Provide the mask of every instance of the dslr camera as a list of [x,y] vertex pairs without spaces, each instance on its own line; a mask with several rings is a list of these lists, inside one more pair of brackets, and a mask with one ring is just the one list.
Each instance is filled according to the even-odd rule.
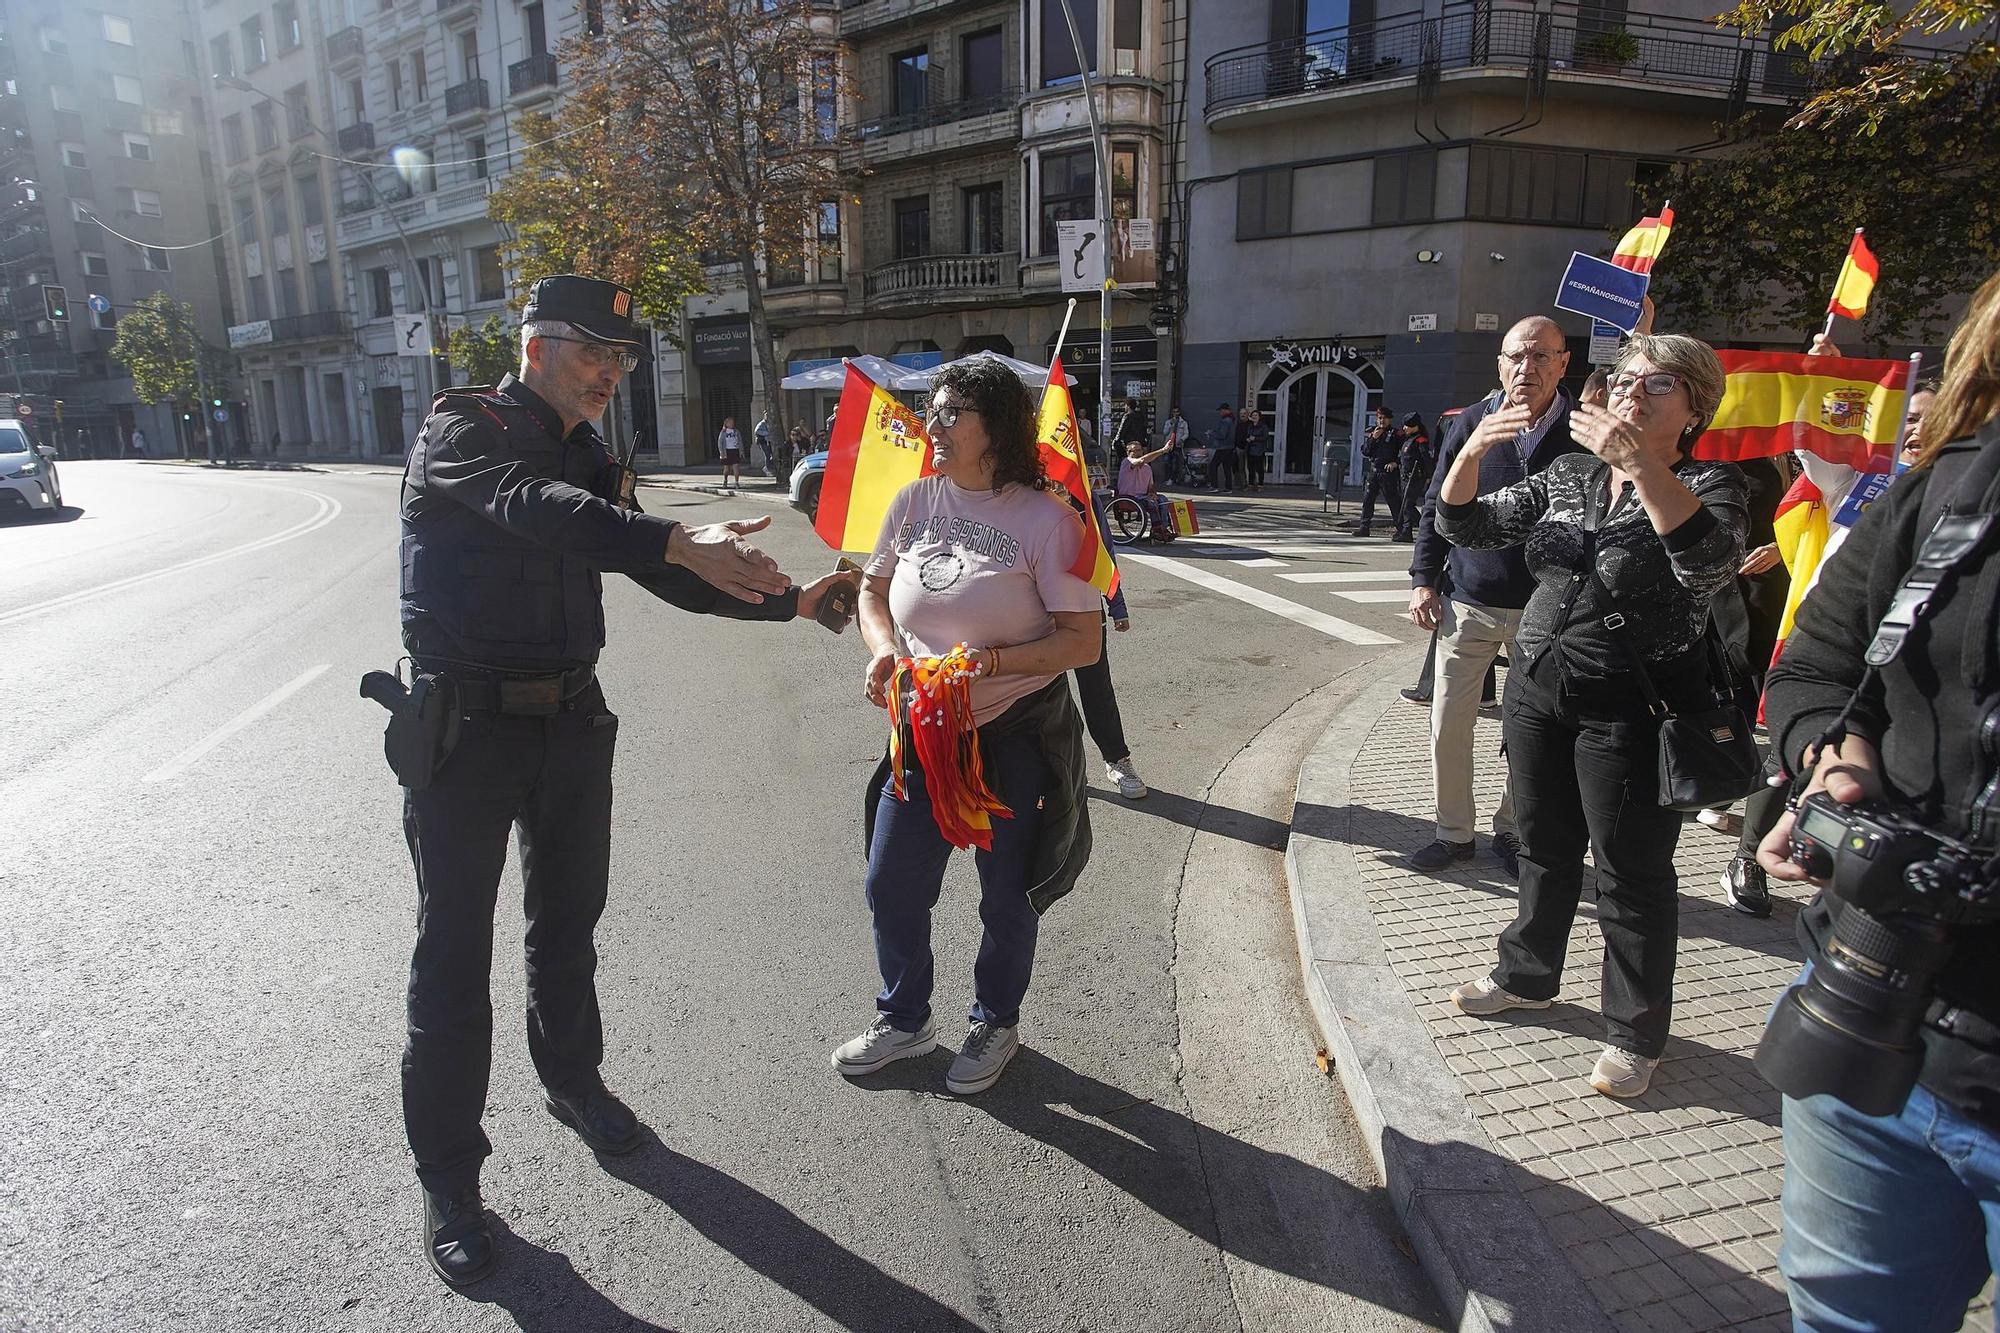
[[1843,805],[1822,791],[1803,799],[1795,815],[1790,859],[1828,886],[1834,923],[1820,959],[1803,985],[1788,989],[1775,1010],[1754,1058],[1759,1072],[1782,1092],[1796,1098],[1829,1093],[1864,1114],[1882,1116],[1900,1112],[1924,1061],[1920,1029],[1930,1005],[1934,981],[1952,954],[1957,927],[2000,921],[2000,902],[1988,857],[1881,802]]

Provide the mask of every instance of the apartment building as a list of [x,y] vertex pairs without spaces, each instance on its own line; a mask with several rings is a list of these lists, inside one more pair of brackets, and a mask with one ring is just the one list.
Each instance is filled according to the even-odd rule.
[[1606,253],[1611,233],[1661,206],[1659,181],[1674,161],[1724,148],[1715,126],[1753,108],[1780,113],[1804,92],[1797,58],[1773,53],[1769,39],[1717,30],[1702,0],[1523,3],[1512,0],[1273,0],[1268,4],[1197,3],[1192,21],[1188,150],[1191,188],[1182,338],[1183,404],[1198,427],[1223,403],[1258,405],[1275,424],[1277,471],[1287,480],[1315,479],[1328,442],[1347,444],[1358,469],[1363,422],[1376,402],[1431,419],[1492,389],[1499,333],[1525,313],[1556,313],[1572,338],[1572,374],[1587,374],[1588,321],[1552,310],[1552,298],[1570,252]]
[[[38,433],[67,452],[118,453],[141,428],[153,452],[162,452],[187,431],[194,404],[149,406],[138,403],[129,377],[108,356],[120,314],[151,293],[164,291],[193,307],[201,336],[220,344],[224,318],[215,248],[201,244],[220,230],[203,128],[205,112],[191,13],[179,0],[112,0],[117,8],[67,7],[50,0],[0,0],[0,296],[0,391],[20,396]],[[50,320],[43,286],[64,288],[67,320]]]

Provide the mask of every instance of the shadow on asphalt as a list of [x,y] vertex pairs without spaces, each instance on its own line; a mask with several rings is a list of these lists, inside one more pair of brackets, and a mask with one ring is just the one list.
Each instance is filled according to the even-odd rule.
[[489,1210],[487,1216],[495,1240],[496,1268],[494,1277],[462,1290],[461,1295],[472,1303],[496,1305],[507,1311],[524,1333],[565,1333],[585,1329],[635,1330],[639,1333],[677,1333],[672,1329],[649,1322],[623,1310],[583,1278],[564,1254],[537,1245],[516,1234],[499,1215]]
[[[929,1295],[894,1278],[795,1215],[778,1202],[721,1171],[655,1142],[642,1152],[625,1158],[599,1157],[606,1172],[661,1201],[713,1243],[845,1329],[861,1333],[905,1329],[941,1333],[978,1333],[978,1327]],[[596,1323],[563,1309],[563,1321],[537,1325],[522,1321],[523,1329],[586,1329],[624,1327],[614,1322]],[[632,1327],[653,1328],[634,1319]],[[591,1296],[609,1306],[592,1290]]]
[[1086,790],[1089,798],[1110,806],[1162,818],[1189,828],[1231,838],[1274,851],[1284,851],[1292,827],[1283,822],[1230,807],[1199,801],[1154,787],[1148,796],[1137,801],[1128,800],[1108,790],[1091,787]]
[[73,522],[82,519],[87,511],[78,506],[66,504],[56,511],[36,511],[26,512],[6,511],[0,517],[0,526],[27,526]]

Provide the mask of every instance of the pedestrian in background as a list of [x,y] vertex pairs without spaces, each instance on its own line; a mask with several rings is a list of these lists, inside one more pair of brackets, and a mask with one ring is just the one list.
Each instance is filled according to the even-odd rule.
[[1406,416],[1401,424],[1398,466],[1402,479],[1402,494],[1393,541],[1414,541],[1414,528],[1421,509],[1423,493],[1428,489],[1436,464],[1437,452],[1424,426],[1421,415],[1413,412]]
[[131,444],[135,456],[143,459],[147,457],[147,450],[146,439],[143,429],[135,428],[131,436]]
[[1167,484],[1178,486],[1182,484],[1185,476],[1185,451],[1194,441],[1189,424],[1176,404],[1171,408],[1163,433],[1163,442],[1169,451],[1163,460]]
[[753,431],[755,442],[762,457],[764,468],[769,475],[776,477],[776,462],[773,448],[772,431],[768,410],[759,419]]
[[734,417],[726,417],[717,438],[717,450],[723,466],[721,485],[726,489],[740,488],[740,467],[742,462],[743,442]]
[[1589,852],[1595,871],[1598,922],[1604,941],[1600,999],[1607,1041],[1589,1076],[1593,1089],[1628,1099],[1647,1091],[1669,1035],[1678,928],[1678,883],[1673,859],[1684,818],[1659,802],[1660,707],[1675,714],[1712,706],[1709,604],[1743,564],[1747,519],[1744,476],[1731,464],[1693,460],[1691,450],[1723,399],[1725,374],[1711,347],[1687,336],[1657,335],[1631,338],[1613,371],[1611,409],[1578,406],[1571,430],[1590,455],[1565,454],[1534,475],[1482,495],[1481,460],[1533,422],[1532,406],[1512,403],[1492,413],[1455,454],[1436,491],[1436,529],[1453,545],[1472,550],[1524,549],[1535,588],[1519,623],[1507,686],[1504,731],[1520,837],[1518,915],[1500,938],[1496,968],[1450,995],[1459,1010],[1477,1016],[1548,1007],[1558,993]]
[[1363,451],[1367,469],[1361,513],[1357,536],[1366,537],[1372,534],[1373,517],[1378,496],[1385,502],[1397,527],[1402,527],[1400,459],[1403,439],[1394,424],[1393,414],[1386,406],[1378,407],[1376,425],[1365,436]]
[[1229,403],[1219,405],[1216,422],[1209,428],[1208,441],[1211,450],[1209,465],[1210,489],[1219,493],[1225,489],[1233,492],[1238,484],[1237,422]]
[[1248,469],[1248,485],[1250,490],[1261,491],[1267,474],[1271,443],[1270,431],[1258,409],[1252,408],[1246,414],[1240,430],[1241,450]]
[[[1080,706],[1086,728],[1105,763],[1107,780],[1113,783],[1122,797],[1133,800],[1146,798],[1150,791],[1136,769],[1123,729],[1108,659],[1108,631],[1100,624],[1100,653],[1097,661],[1073,669]],[[1121,581],[1106,602],[1111,629],[1121,633],[1129,631],[1131,621]],[[1115,549],[1102,507],[1093,507],[1100,539],[1116,567]]]

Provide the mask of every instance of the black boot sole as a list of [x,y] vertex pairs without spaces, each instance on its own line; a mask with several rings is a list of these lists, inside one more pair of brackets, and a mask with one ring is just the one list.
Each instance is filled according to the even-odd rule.
[[555,1098],[545,1096],[545,1107],[553,1117],[573,1131],[595,1152],[610,1156],[626,1156],[645,1146],[646,1136],[643,1126],[635,1132],[631,1139],[619,1141],[607,1140],[589,1130]]
[[[421,1232],[425,1246],[425,1256],[429,1267],[447,1286],[457,1289],[474,1285],[492,1274],[496,1261],[490,1252],[485,1263],[476,1268],[455,1274],[447,1269],[439,1262],[434,1248],[429,1216],[427,1210],[421,1218]],[[489,1230],[489,1246],[491,1241]]]

